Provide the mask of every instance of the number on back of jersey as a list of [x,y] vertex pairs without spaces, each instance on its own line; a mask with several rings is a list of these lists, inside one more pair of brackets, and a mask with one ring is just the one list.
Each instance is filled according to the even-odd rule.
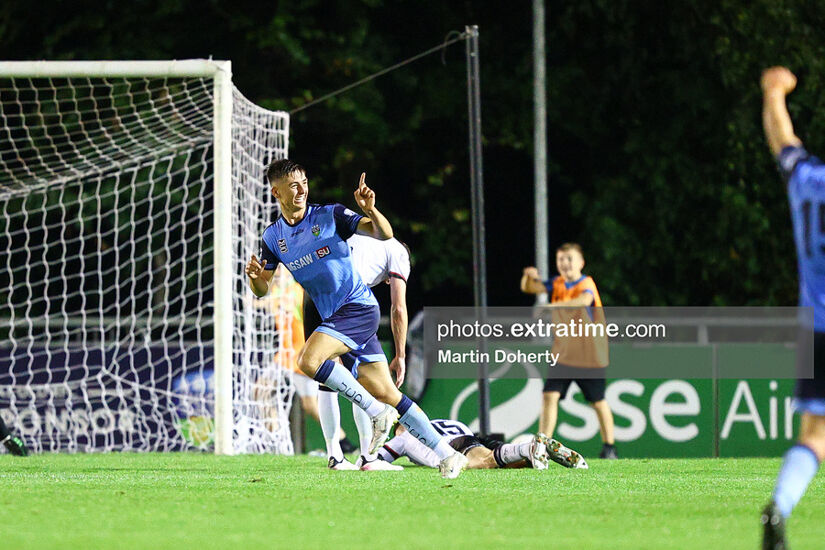
[[448,436],[453,437],[466,435],[470,436],[474,433],[464,424],[457,421],[439,419],[431,421],[431,423],[435,430],[441,435],[446,437]]

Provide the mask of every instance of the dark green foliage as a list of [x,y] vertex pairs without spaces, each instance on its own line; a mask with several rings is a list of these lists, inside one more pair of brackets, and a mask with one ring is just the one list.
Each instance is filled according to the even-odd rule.
[[[548,113],[549,123],[551,247],[569,239],[582,242],[589,266],[608,305],[789,305],[796,301],[796,271],[786,196],[762,137],[758,77],[764,67],[782,62],[800,75],[799,89],[790,98],[797,131],[813,153],[825,154],[825,14],[816,1],[715,1],[639,3],[622,0],[547,2]],[[6,59],[188,58],[212,56],[232,59],[236,85],[253,101],[271,108],[291,109],[441,42],[447,33],[473,23],[480,25],[490,304],[527,303],[516,288],[521,266],[533,263],[531,10],[529,3],[354,0],[286,2],[235,1],[43,2],[35,9],[21,0],[9,0],[0,14],[0,51]],[[445,66],[436,54],[293,116],[291,156],[309,168],[311,200],[352,202],[351,192],[363,170],[398,233],[414,250],[413,309],[423,304],[469,304],[472,298],[464,47],[460,42],[444,51]]]

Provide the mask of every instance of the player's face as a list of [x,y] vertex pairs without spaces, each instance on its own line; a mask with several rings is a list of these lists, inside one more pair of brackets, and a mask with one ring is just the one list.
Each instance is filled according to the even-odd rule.
[[556,263],[559,274],[567,281],[573,281],[577,279],[581,276],[581,271],[584,266],[584,260],[581,254],[574,249],[563,251],[558,251],[556,255]]
[[291,210],[300,210],[305,207],[308,195],[308,181],[305,172],[295,171],[288,176],[277,180],[272,187],[272,194],[278,199],[282,206]]

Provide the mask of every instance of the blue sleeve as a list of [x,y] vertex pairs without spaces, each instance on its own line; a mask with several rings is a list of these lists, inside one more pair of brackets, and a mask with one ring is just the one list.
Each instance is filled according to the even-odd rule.
[[359,215],[340,204],[333,204],[333,216],[336,227],[336,231],[343,240],[347,240],[356,232],[359,222],[364,216]]
[[792,201],[809,199],[821,201],[825,200],[825,166],[819,158],[809,154],[803,147],[785,147],[777,157],[780,171],[787,185],[789,195]]
[[262,237],[260,245],[260,254],[259,258],[264,265],[264,270],[273,270],[277,267],[280,262],[278,258],[275,254],[267,244],[264,238]]
[[790,180],[794,170],[799,163],[808,159],[810,156],[806,150],[800,146],[787,146],[782,149],[777,157],[777,161],[780,173],[787,184]]
[[553,291],[553,279],[549,280],[542,281],[547,291],[547,293],[552,295]]

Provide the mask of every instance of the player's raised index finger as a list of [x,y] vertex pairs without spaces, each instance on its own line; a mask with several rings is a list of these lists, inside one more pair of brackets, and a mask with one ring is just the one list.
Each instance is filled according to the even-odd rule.
[[365,172],[362,172],[359,182],[359,189],[365,187],[365,178],[366,176]]

